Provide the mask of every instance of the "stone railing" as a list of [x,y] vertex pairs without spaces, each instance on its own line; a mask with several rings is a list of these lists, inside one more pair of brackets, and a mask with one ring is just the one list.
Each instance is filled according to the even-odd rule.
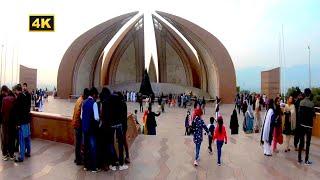
[[63,115],[49,113],[39,112],[32,111],[31,114],[32,119],[31,122],[31,130],[32,138],[37,138],[54,141],[64,143],[70,144],[74,144],[74,130],[71,124],[71,118],[69,117],[61,116]]
[[[31,114],[32,119],[31,122],[31,130],[32,138],[38,138],[53,141],[70,144],[74,144],[74,129],[72,125],[71,124],[71,117],[61,116],[63,115],[49,113],[39,112],[32,111]],[[138,134],[138,128],[132,115],[130,115],[132,114],[128,115],[128,127],[127,134],[128,144],[131,145]]]

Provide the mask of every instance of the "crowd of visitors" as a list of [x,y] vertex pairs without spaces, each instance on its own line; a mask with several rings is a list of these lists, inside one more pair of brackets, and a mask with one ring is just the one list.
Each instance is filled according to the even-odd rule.
[[5,85],[1,87],[0,102],[0,106],[1,114],[0,112],[1,131],[1,135],[2,159],[5,161],[11,160],[19,163],[24,161],[25,157],[30,157],[31,153],[31,143],[30,122],[31,96],[27,89],[27,85],[25,82],[23,85],[19,84],[15,85],[11,90]]
[[75,163],[78,165],[84,165],[84,170],[96,172],[102,169],[105,170],[117,170],[117,166],[121,170],[129,169],[127,165],[130,163],[129,155],[129,151],[127,139],[127,110],[126,99],[121,92],[113,92],[112,94],[108,88],[103,88],[99,95],[97,88],[93,87],[90,89],[84,89],[83,94],[77,100],[75,104],[72,124],[73,124],[75,131]]
[[[165,111],[164,106],[186,108],[188,103],[194,102],[193,112],[189,107],[184,122],[186,136],[192,135],[195,146],[195,154],[194,165],[198,167],[201,146],[203,139],[203,130],[208,137],[208,152],[212,154],[212,143],[216,142],[217,152],[217,164],[221,166],[221,157],[223,144],[227,144],[227,133],[220,110],[221,99],[216,96],[215,110],[207,126],[203,118],[206,102],[205,98],[199,98],[184,94],[176,95],[144,96],[135,92],[112,92],[107,88],[103,88],[100,94],[95,87],[83,89],[83,93],[75,102],[72,122],[75,132],[75,164],[84,166],[84,170],[95,172],[102,170],[126,170],[130,162],[127,135],[127,118],[128,112],[126,102],[138,102],[140,106],[140,112],[143,112],[142,125],[142,133],[148,135],[156,135],[157,122],[155,118]],[[286,153],[291,151],[291,139],[293,138],[293,145],[298,154],[298,162],[302,164],[302,150],[306,149],[304,162],[307,166],[313,163],[309,160],[310,145],[312,132],[314,112],[314,106],[311,100],[311,90],[307,88],[304,93],[300,92],[291,95],[285,100],[279,96],[274,99],[268,99],[265,95],[253,94],[237,94],[235,100],[235,107],[231,115],[229,127],[231,135],[239,134],[239,122],[238,115],[243,117],[243,129],[245,133],[261,133],[261,142],[265,156],[272,156],[272,153],[279,153],[278,145],[284,144]],[[31,156],[30,125],[30,110],[33,102],[41,104],[47,93],[43,90],[28,92],[27,86],[25,82],[21,87],[20,83],[10,90],[7,86],[1,86],[0,102],[1,142],[3,161],[11,160],[17,162],[23,162],[25,158]],[[156,101],[159,106],[159,111],[154,112],[152,108]],[[133,116],[138,125],[137,116],[138,110],[135,110]],[[261,118],[261,112],[265,109],[265,118]]]
[[302,164],[302,151],[305,147],[305,157],[304,164],[309,165],[313,163],[309,159],[309,154],[313,123],[313,118],[315,114],[313,102],[310,99],[311,95],[311,91],[308,87],[307,89],[305,89],[303,94],[300,92],[289,96],[286,104],[282,105],[280,102],[280,97],[276,97],[275,100],[270,99],[267,107],[267,111],[263,125],[261,136],[261,142],[264,147],[264,155],[268,156],[272,156],[272,152],[275,153],[279,153],[277,146],[277,144],[283,144],[283,133],[285,136],[285,152],[290,152],[291,136],[294,136],[294,146],[296,151],[298,151],[298,162]]

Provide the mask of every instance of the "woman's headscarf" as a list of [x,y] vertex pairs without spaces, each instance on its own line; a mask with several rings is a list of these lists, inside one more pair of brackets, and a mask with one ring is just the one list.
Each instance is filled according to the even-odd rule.
[[194,114],[195,118],[196,116],[201,117],[203,113],[201,109],[202,108],[198,108],[194,110]]
[[247,110],[248,114],[250,117],[251,118],[255,117],[254,116],[253,110],[251,105],[249,105]]

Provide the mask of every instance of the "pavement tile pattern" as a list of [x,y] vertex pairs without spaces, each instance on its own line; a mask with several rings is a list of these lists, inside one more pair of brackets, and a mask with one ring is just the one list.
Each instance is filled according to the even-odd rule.
[[[23,179],[73,180],[76,179],[82,180],[99,179],[114,179],[119,180],[126,179],[130,180],[169,179],[195,180],[214,179],[264,179],[268,180],[273,179],[320,179],[320,139],[314,138],[312,140],[310,157],[314,164],[310,166],[300,165],[297,162],[297,154],[291,146],[291,152],[285,153],[283,146],[279,146],[280,153],[275,154],[271,157],[265,157],[260,142],[260,134],[245,134],[239,129],[240,134],[231,136],[229,131],[229,140],[228,144],[223,146],[222,155],[222,166],[217,166],[216,146],[213,144],[214,151],[212,155],[208,153],[208,140],[205,136],[201,148],[199,167],[193,167],[194,153],[194,145],[191,137],[184,136],[184,120],[186,113],[186,109],[174,108],[170,108],[166,107],[166,112],[162,114],[157,119],[158,124],[157,131],[157,136],[153,136],[139,135],[135,140],[130,149],[131,163],[128,170],[114,172],[110,171],[95,173],[83,171],[82,166],[77,166],[73,163],[74,157],[74,147],[70,145],[38,139],[32,139],[32,147],[31,158],[27,158],[23,163],[18,164],[11,161],[4,161],[0,160],[0,180]],[[45,112],[60,113],[70,117],[72,111],[73,101],[63,100],[49,100],[45,107]],[[228,128],[230,116],[233,109],[233,105],[222,105],[220,109],[226,126]],[[207,124],[209,121],[209,117],[213,115],[213,105],[209,103],[206,112],[203,118]],[[132,113],[134,109],[138,109],[138,104],[132,103],[128,103],[128,110]],[[238,115],[240,127],[242,126],[243,119],[243,115]],[[141,122],[142,113],[138,113],[138,118]],[[158,111],[158,107],[155,106],[154,111]]]

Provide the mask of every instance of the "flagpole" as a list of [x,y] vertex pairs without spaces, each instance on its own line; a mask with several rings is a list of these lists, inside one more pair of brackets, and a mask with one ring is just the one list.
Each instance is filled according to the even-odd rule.
[[311,69],[310,56],[311,50],[310,49],[310,45],[308,45],[309,57],[309,88],[311,88]]
[[1,70],[0,75],[0,85],[2,85],[2,74],[3,70],[2,72],[3,67],[3,63],[2,65],[3,59],[3,50],[4,46],[2,43],[1,48],[1,68],[0,72]]
[[17,67],[16,72],[16,84],[20,83],[19,82],[19,57],[18,59],[19,55],[19,48],[17,51],[16,61],[17,65],[16,69]]
[[[283,94],[285,95],[287,89],[286,88],[286,69],[285,54],[285,49],[284,38],[283,23],[282,25],[282,48],[283,54],[282,52],[283,58],[282,57],[283,65],[283,87],[284,85]],[[284,102],[286,101],[284,98]]]
[[4,64],[4,71],[3,80],[3,84],[6,84],[6,61],[7,49],[7,45],[5,48]]

